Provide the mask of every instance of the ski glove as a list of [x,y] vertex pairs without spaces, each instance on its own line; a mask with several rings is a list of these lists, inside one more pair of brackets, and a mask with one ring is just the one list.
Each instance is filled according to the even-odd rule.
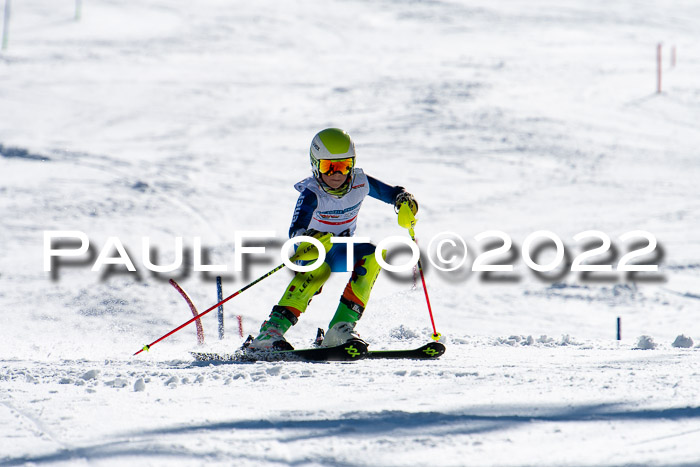
[[409,207],[414,215],[418,213],[418,205],[417,201],[413,195],[405,191],[403,191],[396,196],[395,203],[395,210],[398,214],[401,204],[408,203]]
[[[289,260],[293,262],[300,260],[305,261],[312,261],[318,258],[319,253],[317,247],[313,244],[309,242],[301,242],[298,247],[295,254]],[[330,240],[333,234],[325,232],[320,232],[313,229],[309,229],[301,234],[302,235],[314,238],[318,240],[322,243],[326,253],[329,251],[332,246]]]

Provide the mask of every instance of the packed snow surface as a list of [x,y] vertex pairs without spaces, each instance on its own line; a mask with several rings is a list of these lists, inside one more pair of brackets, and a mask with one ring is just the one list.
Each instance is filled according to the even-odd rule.
[[[92,0],[83,2],[79,22],[71,0],[13,1],[6,47],[0,59],[0,465],[542,465],[700,465],[700,384],[695,343],[700,339],[700,86],[700,5],[691,1],[376,1]],[[226,297],[277,266],[297,196],[293,184],[309,175],[308,146],[315,132],[330,126],[346,129],[356,141],[358,165],[372,176],[412,192],[421,205],[416,230],[436,325],[448,350],[439,361],[363,361],[352,363],[284,363],[208,364],[194,361],[188,351],[231,352],[240,346],[238,315],[246,335],[256,331],[292,276],[285,268],[225,304],[225,338],[218,340],[217,310],[202,319],[206,344],[198,346],[193,324],[136,356],[132,354],[192,317],[189,306],[167,280],[176,279],[201,312],[217,303],[215,277],[221,274]],[[433,333],[420,279],[408,272],[380,275],[358,330],[374,349],[418,347]],[[349,274],[335,274],[287,337],[297,347],[307,346],[330,319]],[[408,237],[390,206],[367,198],[356,233],[378,242],[390,236]],[[48,259],[46,249],[77,249],[78,237],[45,243],[46,232],[80,232],[90,243],[85,254]],[[612,266],[608,272],[571,272],[575,258],[606,243],[611,245],[582,263]],[[442,255],[456,267],[467,244],[467,260],[453,271],[441,271],[429,261],[446,232]],[[545,230],[562,240],[564,255],[559,263],[551,239],[542,247],[530,246],[529,235]],[[658,265],[658,272],[618,272],[624,254],[648,247],[628,264]],[[473,272],[479,256],[482,264],[514,265],[512,272]],[[182,265],[169,272],[153,272],[148,265],[175,265],[182,250]],[[411,257],[396,245],[389,260],[398,265]],[[657,92],[657,46],[661,42],[662,92]],[[237,261],[237,251],[256,246],[266,250]],[[537,272],[527,261],[556,265],[552,271]],[[194,264],[224,267],[228,270],[197,271]],[[274,231],[274,237],[251,238],[250,232]],[[481,257],[511,239],[511,248]]]

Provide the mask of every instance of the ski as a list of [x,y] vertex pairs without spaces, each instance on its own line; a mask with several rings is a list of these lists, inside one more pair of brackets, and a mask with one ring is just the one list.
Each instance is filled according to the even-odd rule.
[[285,358],[299,359],[307,361],[354,361],[362,359],[366,357],[368,352],[367,344],[363,341],[359,339],[353,339],[339,346],[325,348],[321,347],[273,352],[273,356],[279,355]]
[[446,349],[446,348],[442,343],[436,342],[431,342],[415,349],[395,350],[385,350],[369,351],[367,357],[369,359],[436,359],[443,355]]
[[352,340],[345,344],[335,347],[326,348],[322,347],[277,351],[261,351],[253,352],[240,351],[230,354],[223,354],[207,352],[190,352],[197,362],[221,362],[225,363],[267,361],[310,361],[314,362],[335,361],[355,361],[363,359],[418,359],[427,360],[436,359],[443,355],[446,349],[442,343],[436,342],[431,342],[415,349],[381,350],[372,351],[367,349],[367,345],[362,340]]
[[198,361],[239,362],[272,361],[310,361],[314,362],[335,361],[353,361],[360,360],[366,357],[368,353],[367,345],[363,340],[354,339],[339,346],[326,348],[322,347],[289,350],[253,351],[241,351],[231,354],[222,354],[203,352],[190,352],[193,357]]

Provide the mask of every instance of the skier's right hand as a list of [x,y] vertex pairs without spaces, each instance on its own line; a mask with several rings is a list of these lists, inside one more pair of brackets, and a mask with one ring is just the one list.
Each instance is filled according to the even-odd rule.
[[[316,246],[310,242],[301,242],[299,245],[294,255],[289,260],[293,262],[301,260],[306,261],[311,261],[318,258],[319,252]],[[332,246],[330,239],[332,238],[332,234],[327,232],[320,232],[313,229],[309,229],[300,235],[314,238],[320,241],[324,247],[326,254]]]

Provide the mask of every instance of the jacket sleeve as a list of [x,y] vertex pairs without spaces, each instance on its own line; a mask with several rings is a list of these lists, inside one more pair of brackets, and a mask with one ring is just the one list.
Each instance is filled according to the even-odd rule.
[[308,189],[305,189],[300,195],[297,201],[291,225],[289,231],[289,237],[291,238],[301,234],[307,230],[310,224],[314,212],[318,205],[318,200],[315,193]]
[[370,189],[369,196],[387,203],[394,205],[397,197],[401,193],[405,191],[404,187],[398,186],[391,186],[368,175],[367,177]]

